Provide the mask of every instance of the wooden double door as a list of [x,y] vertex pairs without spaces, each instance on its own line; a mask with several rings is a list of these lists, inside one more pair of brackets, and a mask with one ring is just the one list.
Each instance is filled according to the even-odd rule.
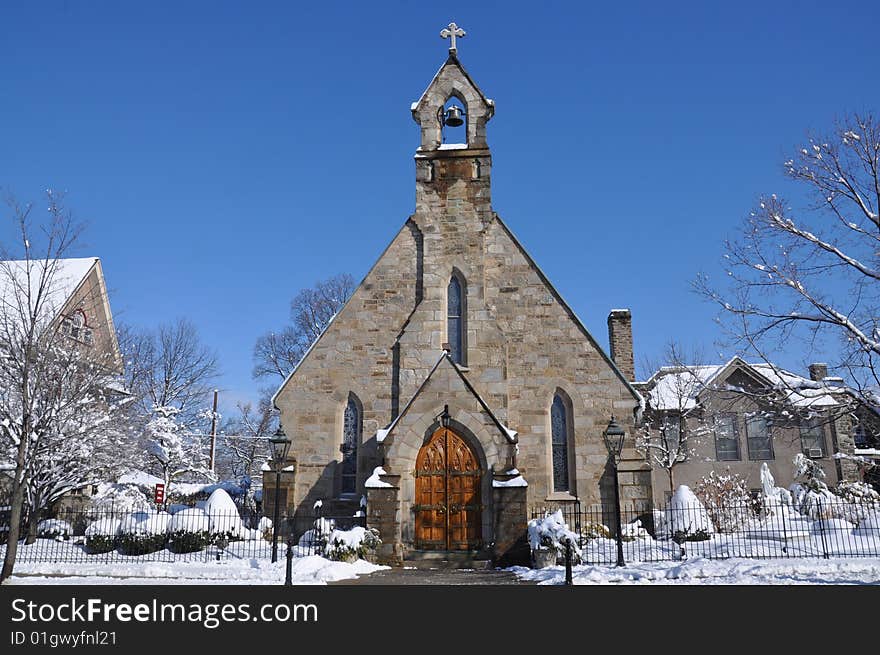
[[476,550],[481,547],[482,515],[481,489],[482,471],[476,454],[465,440],[448,428],[439,428],[422,448],[417,457],[415,476],[415,545],[418,550]]

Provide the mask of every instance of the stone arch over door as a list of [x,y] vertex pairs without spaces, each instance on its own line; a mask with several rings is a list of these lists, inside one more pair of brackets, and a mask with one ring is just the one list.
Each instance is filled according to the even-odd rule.
[[[385,454],[386,469],[400,476],[400,536],[405,549],[415,549],[415,516],[413,508],[415,504],[415,474],[418,455],[424,445],[428,443],[440,426],[435,417],[439,410],[420,417],[408,417],[413,424],[395,435]],[[494,516],[492,480],[493,469],[503,469],[507,448],[501,437],[493,439],[479,417],[463,410],[453,411],[453,417],[450,421],[450,429],[467,443],[474,453],[481,468],[480,488],[482,509],[480,519],[482,548],[488,548],[494,541]]]

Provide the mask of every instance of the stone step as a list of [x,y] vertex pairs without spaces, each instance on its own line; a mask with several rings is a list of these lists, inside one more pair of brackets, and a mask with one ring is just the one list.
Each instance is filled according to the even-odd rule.
[[422,570],[438,569],[442,570],[461,569],[486,570],[492,568],[492,563],[486,554],[479,552],[416,551],[410,551],[402,564],[403,568],[412,568]]

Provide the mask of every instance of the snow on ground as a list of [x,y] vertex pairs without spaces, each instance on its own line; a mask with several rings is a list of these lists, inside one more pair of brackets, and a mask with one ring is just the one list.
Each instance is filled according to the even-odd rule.
[[[263,559],[234,560],[217,563],[195,562],[173,562],[97,563],[17,563],[14,574],[7,583],[15,585],[25,584],[122,585],[232,584],[253,585],[279,585],[285,582],[286,562],[283,556],[275,564]],[[314,555],[293,559],[292,582],[296,585],[312,585],[350,578],[387,568],[359,560],[353,563],[335,562]]]
[[[880,584],[880,558],[850,559],[831,559],[793,558],[781,560],[761,560],[738,558],[722,560],[709,560],[697,557],[683,562],[632,563],[620,568],[594,565],[573,566],[573,582],[577,585],[600,584],[661,584],[714,585],[725,584],[750,585],[837,584]],[[565,570],[561,565],[542,569],[515,567],[508,569],[522,579],[544,585],[564,584]]]

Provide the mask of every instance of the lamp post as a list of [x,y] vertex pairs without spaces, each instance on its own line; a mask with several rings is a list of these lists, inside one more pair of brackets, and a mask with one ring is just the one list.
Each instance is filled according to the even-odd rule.
[[610,422],[603,433],[603,438],[608,451],[614,474],[613,479],[615,506],[615,516],[617,551],[617,566],[620,567],[625,565],[623,552],[620,503],[618,477],[618,463],[623,447],[625,432],[617,423],[612,415]]
[[274,468],[276,475],[274,498],[273,526],[272,558],[271,559],[272,563],[277,562],[277,543],[279,516],[279,503],[281,472],[285,464],[290,447],[291,441],[286,435],[280,423],[278,428],[274,435],[269,439],[271,447],[273,468]]

